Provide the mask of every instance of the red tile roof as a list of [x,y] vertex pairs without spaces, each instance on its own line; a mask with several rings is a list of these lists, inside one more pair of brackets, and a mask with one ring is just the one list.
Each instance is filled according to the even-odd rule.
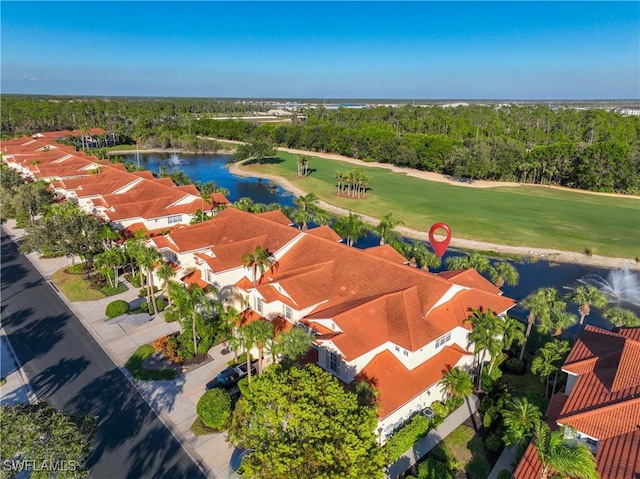
[[201,288],[204,288],[210,285],[206,281],[202,280],[200,270],[195,270],[182,278],[182,281],[187,285],[194,284]]
[[395,262],[401,264],[405,264],[408,262],[406,258],[396,251],[392,246],[387,244],[383,245],[372,247],[365,249],[364,251],[371,255],[386,259],[390,261]]
[[456,366],[462,357],[469,354],[458,348],[445,346],[440,352],[427,361],[412,370],[407,369],[391,352],[385,351],[377,355],[358,375],[356,380],[366,380],[379,390],[379,408],[378,415],[381,419],[386,417],[403,405],[437,383],[442,377],[443,373]]
[[478,273],[475,269],[471,268],[472,269],[453,271],[446,271],[438,273],[439,276],[453,281],[457,284],[471,288],[477,288],[493,294],[501,294],[501,290],[490,282],[485,279],[482,275]]
[[[551,417],[556,416],[559,424],[571,427],[599,441],[596,459],[600,476],[604,479],[636,479],[640,474],[640,375],[640,344],[636,330],[626,329],[617,333],[587,325],[578,338],[562,369],[578,376],[569,396],[565,399],[564,404],[551,404],[546,414]],[[536,477],[533,464],[536,460],[533,454],[517,468],[515,479],[532,479]]]

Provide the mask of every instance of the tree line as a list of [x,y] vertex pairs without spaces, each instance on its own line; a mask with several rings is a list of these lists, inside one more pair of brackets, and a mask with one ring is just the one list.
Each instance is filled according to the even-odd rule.
[[288,124],[255,124],[241,121],[201,119],[193,124],[194,131],[199,135],[245,141],[260,138],[288,148],[334,153],[365,160],[387,163],[471,179],[505,181],[564,186],[589,190],[634,193],[640,192],[640,118],[623,116],[602,110],[556,110],[541,106],[494,108],[487,106],[473,106],[452,108],[404,106],[400,108],[387,107],[327,110],[321,107],[307,110],[305,122],[294,119]]

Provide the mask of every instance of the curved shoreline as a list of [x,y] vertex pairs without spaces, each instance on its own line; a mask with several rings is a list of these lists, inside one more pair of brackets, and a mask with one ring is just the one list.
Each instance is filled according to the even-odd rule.
[[[491,251],[499,253],[518,255],[525,257],[532,257],[545,260],[566,263],[570,263],[614,269],[621,268],[625,262],[631,269],[640,271],[640,264],[627,258],[613,258],[595,255],[589,256],[581,253],[551,249],[502,245],[485,242],[453,237],[450,246],[465,249]],[[297,196],[305,196],[308,192],[280,176],[242,169],[238,163],[229,163],[228,168],[231,173],[238,176],[264,178],[275,182],[291,193]],[[428,233],[405,227],[398,227],[397,231],[404,236],[413,239],[428,242]],[[329,212],[345,216],[349,214],[349,210],[336,206],[321,200],[318,205]],[[376,225],[379,223],[379,219],[358,213],[365,222]]]

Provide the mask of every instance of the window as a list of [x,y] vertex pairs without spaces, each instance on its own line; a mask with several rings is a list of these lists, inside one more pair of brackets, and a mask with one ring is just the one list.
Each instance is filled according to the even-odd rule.
[[335,372],[339,371],[338,370],[338,358],[336,353],[334,352],[330,352],[329,365],[329,369]]
[[182,221],[182,215],[176,215],[172,216],[169,216],[168,219],[168,224],[173,224],[178,223]]
[[256,311],[260,313],[264,312],[263,311],[263,302],[261,298],[257,297],[256,298]]
[[409,354],[408,351],[404,350],[403,351],[404,356],[407,356],[407,358]]
[[442,346],[451,340],[451,331],[444,336],[441,336],[443,337],[437,339],[435,344],[435,348],[440,348],[438,347]]
[[292,308],[286,305],[284,307],[284,315],[287,320],[292,320]]
[[211,275],[210,270],[206,269],[208,270],[204,270],[206,271],[206,281],[209,283],[211,283]]
[[400,350],[399,346],[396,345],[395,347],[395,351],[399,352]]

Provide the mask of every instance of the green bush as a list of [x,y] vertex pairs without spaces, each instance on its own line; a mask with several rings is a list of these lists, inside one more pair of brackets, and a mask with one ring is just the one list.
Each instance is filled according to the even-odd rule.
[[76,264],[68,267],[65,271],[66,273],[71,274],[82,274],[85,272],[83,264]]
[[407,450],[413,447],[416,442],[427,434],[430,426],[430,420],[423,415],[417,415],[405,426],[393,435],[387,442],[384,447],[388,463],[395,461],[398,458]]
[[454,479],[454,473],[449,469],[448,465],[432,457],[429,457],[418,465],[418,472],[417,479]]
[[502,439],[495,434],[491,434],[486,438],[485,442],[485,446],[488,451],[495,453],[499,451],[503,447],[503,443]]
[[520,375],[525,374],[526,366],[524,362],[517,358],[511,358],[504,363],[504,369],[507,374]]
[[244,376],[237,384],[239,389],[243,397],[247,397],[249,394],[249,387],[248,378]]
[[500,471],[497,476],[497,479],[511,479],[512,475],[512,472],[507,469],[504,469]]
[[447,406],[443,402],[439,401],[434,401],[430,406],[434,413],[434,420],[442,421],[449,414],[449,410]]
[[121,300],[117,300],[112,302],[107,305],[105,313],[108,318],[114,318],[128,313],[130,308],[128,302]]
[[228,393],[222,389],[217,388],[206,392],[199,400],[196,408],[198,416],[206,426],[218,430],[227,428],[231,415],[231,399]]
[[481,383],[482,389],[486,391],[490,391],[497,380],[501,378],[503,373],[498,367],[494,367],[492,371],[489,374],[489,368],[487,367],[483,369]]
[[140,276],[139,274],[126,274],[125,277],[130,283],[133,287],[138,288],[142,287]]
[[[161,298],[156,298],[156,305],[158,312],[162,312],[165,309],[166,305],[165,301]],[[152,305],[148,305],[150,306],[149,309],[150,314],[152,314],[153,310],[153,306]]]
[[119,283],[117,287],[113,287],[109,285],[100,288],[100,291],[106,295],[107,296],[114,296],[114,295],[122,293],[128,290],[127,286],[123,283]]
[[491,470],[491,467],[486,458],[479,456],[475,456],[466,466],[467,477],[471,479],[477,479],[486,478],[489,474]]
[[154,353],[153,345],[147,344],[139,347],[133,354],[126,363],[125,366],[134,377],[139,380],[169,380],[173,379],[177,376],[177,372],[169,369],[161,370],[152,370],[144,368],[143,361]]

